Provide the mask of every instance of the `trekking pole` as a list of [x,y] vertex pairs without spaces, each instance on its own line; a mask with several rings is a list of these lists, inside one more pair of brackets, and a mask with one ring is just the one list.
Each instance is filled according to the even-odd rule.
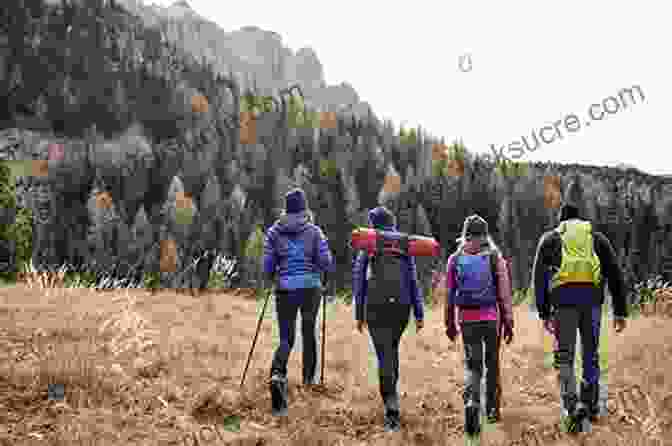
[[497,336],[497,380],[498,384],[496,390],[496,407],[501,408],[502,385],[501,378],[501,348],[503,333],[503,314],[502,309],[500,304],[499,315],[499,324]]
[[252,345],[250,351],[248,355],[247,361],[242,377],[240,385],[241,389],[242,389],[245,379],[250,363],[260,330],[261,325],[263,320],[268,302],[272,293],[270,288],[266,296],[262,311],[259,318],[255,334]]
[[322,335],[321,358],[321,364],[320,385],[322,386],[324,385],[325,365],[326,336],[326,305],[327,293],[323,293],[322,298],[323,303],[322,306],[323,315],[322,322]]
[[326,295],[323,295],[323,310],[322,333],[322,341],[321,362],[321,366],[320,385],[324,385],[325,361],[326,336]]

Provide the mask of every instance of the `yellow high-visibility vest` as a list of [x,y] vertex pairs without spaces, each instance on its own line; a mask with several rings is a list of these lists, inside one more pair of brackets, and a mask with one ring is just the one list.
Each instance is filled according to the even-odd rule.
[[570,283],[583,283],[592,284],[599,287],[602,279],[600,261],[594,250],[592,231],[592,226],[590,222],[575,219],[562,222],[555,230],[560,234],[562,241],[562,257],[560,269],[552,277],[551,289]]

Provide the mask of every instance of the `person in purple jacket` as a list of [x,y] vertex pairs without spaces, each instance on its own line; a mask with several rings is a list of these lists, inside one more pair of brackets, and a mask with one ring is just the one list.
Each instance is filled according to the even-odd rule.
[[311,214],[307,207],[305,193],[297,187],[286,194],[286,207],[284,215],[268,229],[264,242],[264,272],[268,280],[272,280],[277,272],[277,280],[275,294],[280,337],[280,344],[275,352],[270,371],[271,379],[270,386],[273,414],[279,416],[287,416],[287,363],[294,344],[297,313],[301,310],[303,350],[303,385],[314,384],[317,365],[316,319],[319,308],[322,285],[321,273],[333,271],[334,263],[327,239],[321,229],[311,222]]
[[[355,314],[357,330],[361,333],[367,325],[376,351],[378,361],[379,389],[385,408],[385,429],[392,432],[400,430],[400,411],[397,385],[399,377],[399,350],[400,340],[409,322],[411,306],[413,307],[418,333],[424,326],[423,297],[418,283],[416,265],[413,257],[387,255],[370,259],[367,253],[363,251],[357,255],[353,265],[353,294],[355,301]],[[394,215],[384,207],[378,207],[368,212],[369,225],[378,230],[397,232]],[[384,272],[378,268],[379,273],[374,273],[377,267],[389,261]]]

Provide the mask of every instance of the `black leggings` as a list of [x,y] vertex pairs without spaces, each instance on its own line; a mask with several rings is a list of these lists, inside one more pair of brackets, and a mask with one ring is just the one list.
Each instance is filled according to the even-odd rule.
[[367,326],[377,354],[380,391],[381,396],[386,406],[393,410],[398,410],[398,398],[397,385],[399,377],[399,347],[401,338],[409,322],[411,306],[407,304],[385,304],[378,306],[370,305],[367,309],[368,316]]
[[271,375],[276,374],[287,377],[287,364],[295,341],[296,321],[299,309],[301,313],[303,349],[303,381],[311,383],[315,377],[317,365],[317,342],[315,330],[317,315],[320,303],[320,292],[316,287],[311,289],[285,290],[276,290],[276,306],[280,335],[280,344],[274,355],[271,368]]
[[486,373],[486,410],[495,409],[496,403],[496,392],[498,384],[498,373],[499,361],[497,349],[498,336],[497,329],[497,321],[470,321],[462,323],[462,333],[464,346],[465,380],[464,402],[479,407],[481,406],[481,379],[483,375],[483,365],[485,361]]

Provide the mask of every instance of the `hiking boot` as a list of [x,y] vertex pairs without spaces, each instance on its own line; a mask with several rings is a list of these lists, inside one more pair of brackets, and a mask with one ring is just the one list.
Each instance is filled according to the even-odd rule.
[[498,408],[492,408],[487,410],[487,422],[491,424],[493,424],[499,422],[501,418],[501,416],[500,412]]
[[579,431],[579,425],[577,417],[577,411],[578,405],[576,397],[573,395],[563,398],[561,422],[567,433],[575,433]]
[[586,416],[593,422],[597,421],[600,412],[599,401],[599,384],[587,385],[583,383],[581,385],[581,401],[586,408]]
[[481,430],[480,421],[480,408],[477,406],[467,406],[465,409],[465,433],[469,436],[475,436],[479,434]]
[[580,432],[583,431],[584,422],[589,419],[590,411],[589,407],[583,403],[579,402],[576,409],[574,416],[574,420],[576,427],[576,432]]
[[400,429],[400,416],[399,411],[387,410],[385,415],[384,428],[386,432],[398,432]]
[[563,424],[567,432],[572,434],[576,433],[583,432],[585,428],[590,428],[590,426],[587,422],[589,418],[589,410],[587,406],[580,402],[577,405],[575,410],[564,418]]
[[287,380],[282,375],[274,374],[271,378],[270,385],[272,408],[272,414],[275,416],[287,416],[288,412],[287,395]]

